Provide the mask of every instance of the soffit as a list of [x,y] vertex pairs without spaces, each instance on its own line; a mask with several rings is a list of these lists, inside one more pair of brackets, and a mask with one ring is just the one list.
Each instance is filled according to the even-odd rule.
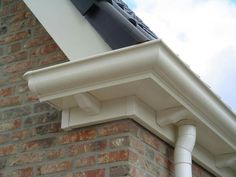
[[[93,96],[102,105],[110,105],[106,102],[129,96],[136,96],[152,113],[156,113],[156,118],[158,121],[158,112],[164,110],[175,107],[182,106],[186,108],[190,113],[198,128],[197,139],[197,143],[209,152],[213,157],[218,155],[232,153],[236,151],[235,144],[235,136],[230,136],[236,133],[234,124],[235,118],[234,114],[224,106],[204,84],[160,41],[155,41],[135,46],[83,59],[79,61],[70,62],[28,73],[26,75],[29,81],[29,87],[38,94],[41,100],[47,101],[61,109],[68,109],[78,107],[75,95],[85,93]],[[174,139],[169,139],[170,143],[174,144]],[[88,117],[92,122],[93,116]],[[145,122],[146,117],[143,117],[143,122]],[[159,128],[157,122],[155,127]],[[171,132],[174,132],[173,127]]]

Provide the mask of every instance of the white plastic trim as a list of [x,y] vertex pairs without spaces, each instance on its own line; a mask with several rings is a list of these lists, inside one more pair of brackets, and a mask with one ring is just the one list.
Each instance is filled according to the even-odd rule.
[[192,125],[187,125],[183,124],[178,127],[178,135],[174,153],[175,174],[175,177],[192,177],[192,152],[195,144],[196,138],[196,127]]
[[191,119],[192,116],[190,112],[185,108],[181,106],[182,107],[167,108],[169,109],[162,110],[157,112],[157,123],[161,126],[165,126],[171,124],[175,124],[181,120],[186,119]]
[[[95,90],[146,79],[150,79],[155,83],[161,87],[181,104],[186,108],[196,122],[205,126],[214,133],[218,137],[222,140],[222,144],[236,150],[236,123],[235,114],[230,110],[197,78],[161,40],[154,41],[145,43],[87,58],[83,58],[78,61],[74,61],[26,73],[25,77],[28,81],[30,89],[38,94],[41,101],[48,101],[62,99],[63,103],[62,109],[69,109],[67,113],[69,122],[64,121],[66,126],[63,128],[72,128],[78,126],[84,119],[78,121],[78,117],[87,119],[89,121],[98,119],[100,122],[105,117],[109,121],[109,116],[119,114],[115,111],[109,112],[115,109],[115,104],[100,103],[101,107],[99,114],[93,115],[89,115],[80,109],[67,106],[68,98],[77,94],[86,93]],[[148,119],[144,113],[140,118],[135,120],[143,124],[150,124],[149,129],[171,144],[175,141],[173,131],[168,131],[156,125],[156,115],[152,118]],[[214,159],[206,155],[201,155],[203,151],[194,151],[194,158],[203,163],[216,174],[226,176],[235,176],[228,170],[218,170],[215,166]],[[208,160],[210,164],[205,163],[200,159]],[[187,115],[185,110],[179,115]],[[142,110],[142,106],[138,108]],[[201,156],[198,158],[199,152]],[[109,106],[114,106],[109,109]]]
[[117,120],[130,118],[144,126],[167,142],[171,144],[175,141],[175,132],[169,128],[162,128],[157,125],[155,120],[156,114],[155,110],[154,110],[148,106],[135,96],[128,96],[130,97],[125,97],[112,100],[109,100],[101,102],[101,108],[99,114],[93,115],[88,114],[80,108],[76,107],[64,110],[62,116],[62,128],[65,130],[70,130],[74,128],[84,127],[87,126]]
[[98,114],[100,111],[101,104],[100,103],[95,97],[88,93],[79,93],[75,95],[74,96],[74,97],[79,107],[83,110],[88,114],[91,115]]
[[228,153],[230,154],[225,154],[217,156],[216,159],[216,166],[220,168],[231,166],[234,166],[232,165],[236,166],[236,153]]
[[152,79],[189,110],[196,118],[215,132],[220,137],[226,141],[231,146],[236,150],[236,119],[234,113],[230,110],[195,76],[162,41],[158,40],[149,42],[114,51],[88,58],[81,59],[80,61],[74,61],[26,73],[24,78],[27,78],[30,89],[38,94],[41,101],[45,101],[67,96],[90,91],[91,90],[136,80],[140,80],[140,78],[150,78]]

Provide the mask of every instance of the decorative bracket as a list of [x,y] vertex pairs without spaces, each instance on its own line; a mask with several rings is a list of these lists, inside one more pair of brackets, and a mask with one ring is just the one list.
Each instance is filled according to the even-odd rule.
[[[86,116],[94,116],[100,113],[101,105],[101,104],[95,97],[88,93],[80,93],[73,96],[73,97],[78,106],[77,110],[78,109],[83,112]],[[69,130],[73,129],[71,128],[69,123],[71,118],[71,110],[75,108],[73,107],[67,107],[69,108],[64,108],[62,111],[62,128]]]
[[101,105],[100,103],[95,97],[88,93],[81,93],[74,95],[75,100],[79,107],[89,115],[95,115],[99,113],[100,111]]

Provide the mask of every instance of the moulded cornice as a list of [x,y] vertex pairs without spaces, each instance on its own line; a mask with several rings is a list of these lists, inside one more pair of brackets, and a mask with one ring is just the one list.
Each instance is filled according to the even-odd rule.
[[[104,89],[110,87],[115,87],[122,84],[127,85],[133,82],[142,81],[146,79],[150,80],[160,87],[178,102],[180,106],[183,106],[186,110],[178,112],[186,116],[190,114],[195,122],[206,127],[214,133],[222,142],[223,146],[226,146],[234,152],[236,151],[236,121],[235,114],[229,109],[225,105],[177,56],[160,40],[153,41],[113,51],[102,54],[73,61],[26,73],[25,77],[28,81],[29,86],[32,91],[38,94],[41,101],[50,101],[62,110],[70,109],[79,105],[70,105],[61,103],[67,99],[69,100],[76,95]],[[89,101],[90,111],[99,113],[100,109],[99,103],[99,99],[91,101]],[[156,118],[158,123],[158,110],[155,110],[157,114]],[[153,108],[156,105],[148,105]],[[147,92],[146,89],[141,92]],[[168,113],[164,116],[168,117]],[[211,137],[208,138],[210,142]]]
[[160,85],[171,95],[181,103],[203,123],[204,123],[211,128],[216,128],[217,132],[219,132],[219,136],[224,136],[233,147],[236,148],[236,121],[234,113],[230,110],[195,76],[177,57],[162,41],[157,40],[155,41],[149,42],[110,52],[104,54],[83,59],[79,61],[73,61],[42,69],[36,71],[32,71],[25,74],[25,78],[27,78],[30,89],[39,95],[40,100],[45,101],[85,92],[95,89],[101,88],[122,83],[127,83],[135,80],[139,80],[145,78],[151,78]]

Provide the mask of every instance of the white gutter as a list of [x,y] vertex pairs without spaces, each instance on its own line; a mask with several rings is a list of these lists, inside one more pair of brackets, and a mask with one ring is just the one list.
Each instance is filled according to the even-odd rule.
[[[212,155],[219,155],[219,153],[232,153],[236,151],[236,121],[235,114],[225,106],[199,78],[195,76],[189,68],[185,66],[183,62],[160,40],[157,40],[141,44],[91,57],[83,58],[78,61],[73,61],[42,69],[26,73],[25,77],[28,81],[30,89],[38,94],[41,101],[49,101],[52,103],[56,103],[59,108],[64,109],[69,109],[65,101],[78,94],[117,86],[147,79],[150,80],[163,89],[191,113],[192,117],[201,127],[205,127],[206,131],[212,133],[215,138],[207,137],[199,137],[204,139],[200,142],[220,142],[219,146],[224,150],[218,151]],[[88,112],[99,112],[100,106],[93,100],[88,105],[94,105]],[[210,169],[217,174],[225,174],[222,170],[218,170],[212,162]],[[211,151],[204,143],[200,145]],[[92,121],[93,116],[90,116],[88,120]],[[184,111],[179,115],[186,115]],[[156,105],[148,105],[153,108]],[[225,176],[235,176],[233,175],[222,175]],[[199,159],[196,155],[194,158]],[[232,173],[227,170],[228,174]],[[173,139],[169,141],[173,143]],[[156,127],[153,124],[153,129]],[[206,167],[209,164],[205,163]],[[160,110],[153,110],[157,112]],[[159,118],[157,113],[157,120]],[[158,133],[158,126],[156,128]]]
[[[145,43],[139,45],[117,50],[89,58],[84,58],[79,61],[74,61],[26,73],[25,76],[29,82],[29,86],[31,90],[37,93],[42,101],[59,98],[58,97],[75,94],[82,91],[84,92],[90,90],[95,86],[104,87],[108,81],[119,82],[127,82],[127,79],[132,77],[137,79],[141,77],[148,77],[161,80],[162,87],[179,101],[186,107],[193,112],[200,121],[208,125],[215,127],[220,132],[219,136],[226,135],[229,144],[236,148],[236,119],[234,113],[231,111],[196,77],[162,41],[158,40]],[[153,77],[158,76],[157,79]]]
[[178,135],[174,153],[175,174],[175,177],[192,177],[192,152],[195,144],[196,138],[196,127],[193,125],[183,125],[185,124],[178,126]]

